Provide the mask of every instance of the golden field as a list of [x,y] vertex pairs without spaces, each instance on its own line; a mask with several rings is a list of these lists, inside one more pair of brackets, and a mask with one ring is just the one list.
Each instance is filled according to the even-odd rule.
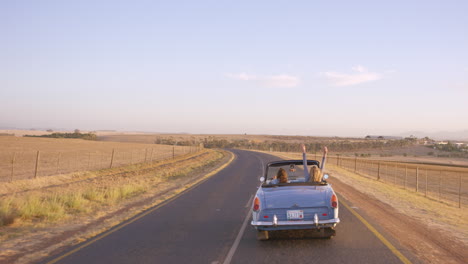
[[[0,181],[8,181],[40,177],[73,172],[95,170],[132,164],[160,160],[197,151],[198,147],[161,145],[140,143],[111,142],[91,141],[75,139],[38,138],[7,136],[0,136]],[[38,159],[37,172],[36,171],[36,162]]]

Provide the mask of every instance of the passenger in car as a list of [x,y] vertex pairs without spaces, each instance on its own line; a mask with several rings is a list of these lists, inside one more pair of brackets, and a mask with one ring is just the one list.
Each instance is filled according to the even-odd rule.
[[282,168],[280,168],[277,173],[277,174],[274,179],[269,183],[273,184],[284,183],[288,183],[288,175],[286,171]]
[[310,177],[309,181],[312,182],[321,182],[323,177],[323,175],[320,169],[316,165],[312,165],[310,171]]
[[324,147],[324,154],[322,160],[322,168],[317,167],[319,166],[314,165],[311,167],[310,172],[307,166],[306,149],[305,145],[301,143],[301,147],[303,152],[303,159],[304,173],[305,181],[308,182],[322,182],[323,175],[322,172],[324,165],[326,161],[326,156],[328,152],[328,151],[327,147]]

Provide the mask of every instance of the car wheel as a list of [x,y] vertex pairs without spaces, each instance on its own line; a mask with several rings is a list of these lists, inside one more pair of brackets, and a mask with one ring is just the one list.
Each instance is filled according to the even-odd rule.
[[324,229],[323,238],[330,239],[334,236],[336,235],[336,231],[332,228],[326,228]]
[[258,230],[257,235],[257,240],[258,240],[262,241],[267,240],[269,239],[269,235],[268,231],[262,230]]

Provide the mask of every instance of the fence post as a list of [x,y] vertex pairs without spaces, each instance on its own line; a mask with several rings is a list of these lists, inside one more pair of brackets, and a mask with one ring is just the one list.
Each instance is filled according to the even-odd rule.
[[355,174],[357,171],[357,155],[355,158],[355,162],[354,166],[355,164],[354,169]]
[[91,154],[91,153],[90,151],[88,154],[88,171],[90,168]]
[[337,165],[339,168],[339,156],[341,155],[337,154]]
[[387,178],[388,181],[388,175],[389,177],[388,170],[388,164],[386,164],[385,169],[385,174]]
[[418,192],[419,177],[419,169],[417,166],[416,171],[416,192]]
[[427,187],[428,183],[428,171],[426,168],[425,179],[425,197],[427,197],[427,191],[428,185]]
[[75,154],[74,156],[75,156],[74,162],[73,165],[74,163],[74,168],[73,168],[75,171],[78,166],[78,154],[76,151]]
[[151,149],[150,158],[150,162],[154,161],[153,160],[153,156],[154,148]]
[[146,164],[147,160],[148,148],[147,150],[146,148],[145,155],[145,159],[144,161]]
[[407,165],[405,165],[405,174],[404,187],[405,191],[407,187],[407,182],[408,170]]
[[462,179],[461,175],[462,176],[460,172],[459,179],[459,208],[461,208],[461,191]]
[[37,151],[36,161],[35,170],[34,178],[37,178],[38,168],[40,153],[40,151]]
[[378,165],[377,178],[377,180],[380,180],[380,174],[381,164],[379,161]]
[[113,149],[111,158],[110,167],[108,168],[112,168],[114,157],[114,155],[115,149]]
[[173,146],[173,159],[175,159],[175,146]]
[[16,157],[16,152],[14,152],[12,160],[11,175],[10,181],[13,181],[14,173],[14,168]]
[[439,183],[438,187],[439,197],[439,202],[441,199],[441,181],[442,171],[440,171],[439,176],[439,181],[438,185]]
[[397,170],[397,165],[395,165],[394,169],[395,167],[394,174],[394,183],[396,186],[396,182]]
[[56,174],[60,173],[59,172],[59,170],[60,162],[61,152],[59,152],[58,155],[57,161]]

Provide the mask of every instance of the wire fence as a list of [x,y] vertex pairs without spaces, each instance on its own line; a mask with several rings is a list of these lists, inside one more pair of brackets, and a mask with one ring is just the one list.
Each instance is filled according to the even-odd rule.
[[352,171],[365,177],[371,178],[401,187],[407,190],[422,194],[427,197],[457,205],[459,208],[468,206],[468,167],[453,167],[449,166],[407,163],[374,160],[358,158],[354,158],[335,156],[328,157],[328,164],[332,164],[350,171]]
[[8,153],[4,153],[0,157],[0,182],[12,181],[22,179],[28,179],[54,175],[83,171],[89,171],[116,167],[140,163],[147,163],[155,161],[173,158],[182,155],[199,151],[201,147],[197,146],[158,146],[153,148],[135,149],[121,149],[85,151],[64,151],[60,152],[56,151],[19,151]]

